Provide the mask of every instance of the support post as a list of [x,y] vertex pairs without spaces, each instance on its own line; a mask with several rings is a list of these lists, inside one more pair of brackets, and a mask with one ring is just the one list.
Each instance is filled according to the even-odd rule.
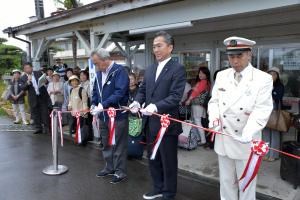
[[52,148],[53,164],[47,167],[43,170],[43,173],[47,175],[60,175],[65,173],[68,171],[68,167],[64,165],[58,165],[58,148],[57,144],[58,132],[58,116],[57,109],[59,108],[54,108],[53,112],[52,113],[53,116],[51,117],[52,119],[51,129],[52,131]]

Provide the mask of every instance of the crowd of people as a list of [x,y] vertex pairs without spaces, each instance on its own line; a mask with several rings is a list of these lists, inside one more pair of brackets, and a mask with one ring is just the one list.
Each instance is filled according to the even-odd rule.
[[[283,86],[280,80],[280,70],[274,66],[266,73],[255,69],[251,64],[251,49],[255,42],[244,38],[236,37],[227,38],[224,42],[227,49],[228,58],[232,68],[219,70],[213,76],[214,81],[211,80],[211,73],[207,67],[200,67],[193,86],[187,82],[184,67],[170,57],[174,46],[174,41],[171,35],[161,30],[154,36],[153,45],[153,51],[156,62],[146,69],[142,82],[138,83],[140,78],[112,60],[108,51],[104,49],[98,49],[92,52],[91,58],[97,69],[95,82],[91,92],[88,71],[75,68],[68,68],[60,59],[56,60],[56,65],[50,68],[46,68],[41,71],[34,71],[31,64],[27,63],[23,66],[24,72],[17,70],[12,71],[13,77],[11,84],[11,99],[15,116],[15,123],[29,124],[26,120],[24,108],[24,98],[27,93],[31,117],[37,133],[49,133],[49,114],[54,107],[71,113],[64,115],[64,124],[70,123],[70,134],[76,133],[76,115],[80,113],[80,123],[91,127],[93,118],[97,118],[103,147],[102,152],[105,164],[96,176],[101,177],[112,176],[111,183],[115,184],[127,179],[127,145],[129,125],[128,116],[142,114],[143,123],[142,128],[149,160],[149,167],[152,180],[152,188],[142,197],[146,199],[155,199],[172,200],[176,197],[177,185],[177,170],[178,162],[177,157],[178,137],[182,132],[181,124],[171,121],[164,135],[160,136],[161,120],[152,113],[167,114],[175,118],[180,118],[179,106],[190,107],[192,122],[200,127],[208,127],[216,131],[221,131],[233,137],[216,134],[214,148],[218,155],[221,187],[220,193],[221,199],[239,200],[255,199],[256,178],[245,192],[241,191],[237,181],[246,165],[250,152],[250,143],[252,139],[261,137],[260,133],[265,126],[272,109],[280,109],[284,90]],[[267,129],[263,138],[274,148],[279,148],[280,133]],[[111,107],[118,108],[128,106],[131,114],[120,110],[116,111],[114,132],[110,133],[111,126],[108,114],[105,110]],[[211,140],[207,140],[207,133],[199,127],[199,145],[212,148]],[[267,155],[270,162],[278,158],[278,154],[271,153]],[[45,75],[46,83],[41,86],[39,80]],[[153,149],[159,140],[159,147],[153,156]]]

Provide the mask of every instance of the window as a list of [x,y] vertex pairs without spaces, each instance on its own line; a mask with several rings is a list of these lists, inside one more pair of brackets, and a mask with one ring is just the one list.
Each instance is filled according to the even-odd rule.
[[260,70],[266,71],[272,67],[278,67],[281,72],[280,77],[285,87],[285,92],[284,97],[300,97],[300,47],[288,47],[286,48],[261,48],[260,64]]
[[182,52],[181,54],[182,62],[185,67],[187,75],[187,79],[189,82],[193,81],[196,77],[198,72],[199,67],[210,67],[211,53],[210,51],[200,51],[198,52]]

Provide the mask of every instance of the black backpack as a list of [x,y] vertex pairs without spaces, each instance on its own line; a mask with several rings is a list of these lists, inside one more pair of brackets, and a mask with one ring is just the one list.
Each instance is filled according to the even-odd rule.
[[[79,94],[78,94],[81,100],[82,100],[82,93],[83,87],[80,87],[79,90]],[[73,88],[70,89],[70,95],[72,92]]]

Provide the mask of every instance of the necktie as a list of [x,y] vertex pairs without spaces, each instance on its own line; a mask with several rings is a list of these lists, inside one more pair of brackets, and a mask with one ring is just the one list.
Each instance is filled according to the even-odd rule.
[[242,76],[240,73],[240,72],[235,72],[234,77],[234,78],[237,82],[238,84],[241,80]]

